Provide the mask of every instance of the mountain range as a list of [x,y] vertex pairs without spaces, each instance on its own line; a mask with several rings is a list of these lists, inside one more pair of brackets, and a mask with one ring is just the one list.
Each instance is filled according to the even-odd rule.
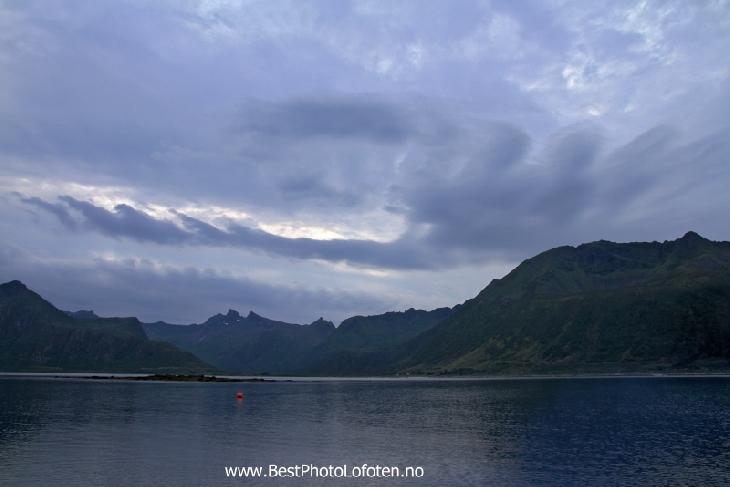
[[162,322],[145,324],[144,329],[151,338],[168,342],[192,352],[202,359],[222,369],[238,373],[313,375],[359,375],[382,372],[382,364],[393,359],[398,347],[435,325],[451,313],[449,307],[430,311],[410,309],[404,312],[393,312],[372,316],[357,316],[346,319],[336,329],[332,322],[319,319],[306,326],[270,320],[251,312],[245,317],[233,310],[212,317],[202,324],[184,325],[173,325]]
[[267,319],[251,311],[246,317],[233,310],[216,315],[199,324],[140,323],[136,318],[100,318],[91,311],[62,312],[15,280],[0,286],[0,368],[4,370],[155,370],[224,371],[243,374],[318,375],[497,374],[730,370],[730,242],[713,242],[691,231],[678,240],[661,242],[616,243],[605,241],[554,248],[525,261],[503,278],[494,280],[475,297],[458,306],[427,311],[413,310],[347,318],[338,327],[322,318],[304,326]]
[[157,340],[163,340],[194,353],[202,359],[225,370],[238,373],[262,373],[273,374],[290,373],[298,368],[302,358],[329,336],[335,329],[334,324],[320,319],[308,325],[300,325],[271,320],[251,312],[245,317],[232,309],[225,314],[217,314],[201,324],[185,325],[173,325],[161,322],[146,324],[144,328],[149,336]]

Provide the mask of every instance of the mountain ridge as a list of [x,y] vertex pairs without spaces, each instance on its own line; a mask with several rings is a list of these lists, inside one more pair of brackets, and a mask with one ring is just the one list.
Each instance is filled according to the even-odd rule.
[[[139,340],[143,337],[170,343],[228,372],[253,374],[318,375],[507,374],[697,370],[730,370],[730,242],[714,242],[691,231],[676,240],[618,243],[603,240],[549,249],[523,261],[502,278],[493,280],[474,297],[452,308],[440,308],[429,311],[411,309],[368,316],[352,316],[337,326],[321,317],[306,326],[269,319],[251,311],[245,316],[232,309],[194,325],[172,325],[164,322],[142,323],[135,318],[99,318],[93,311],[61,312],[16,280],[0,287],[0,301],[16,295],[37,301],[32,313],[17,323],[53,317],[55,328],[73,327],[82,322],[88,332],[105,333],[118,339]],[[0,326],[7,311],[0,306]]]
[[[245,318],[233,309],[225,315],[218,313],[202,323],[184,326],[167,324],[163,322],[144,324],[146,332],[153,338],[167,341],[192,352],[216,366],[237,373],[257,373],[299,375],[341,374],[347,371],[354,372],[353,363],[369,362],[399,343],[411,338],[434,324],[450,308],[442,308],[437,310],[427,311],[410,309],[404,312],[388,312],[380,315],[356,316],[346,319],[337,327],[330,321],[320,318],[306,325],[295,324],[268,319],[251,311]],[[337,340],[352,332],[363,335],[353,339]],[[363,334],[362,323],[368,323],[367,331]],[[334,362],[347,364],[333,367]]]
[[[466,373],[523,372],[570,369],[590,370],[636,368],[657,368],[687,365],[699,359],[727,361],[730,356],[730,279],[730,242],[712,242],[692,231],[674,241],[621,243],[602,241],[550,249],[526,260],[501,279],[493,281],[457,313],[411,342],[405,358],[391,367],[404,373]],[[702,345],[692,353],[678,344],[683,340],[691,340],[693,333],[681,327],[697,321],[697,313],[704,313],[697,326],[706,327],[720,346],[719,351],[703,336]],[[663,333],[677,344],[660,340]]]

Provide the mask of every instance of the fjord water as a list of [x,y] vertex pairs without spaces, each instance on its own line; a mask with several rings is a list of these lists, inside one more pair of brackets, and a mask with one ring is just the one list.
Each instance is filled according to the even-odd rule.
[[[718,377],[525,379],[519,380],[438,380],[306,381],[267,383],[161,383],[1,377],[0,382],[0,485],[148,486],[253,485],[657,485],[726,485],[730,483],[730,379]],[[224,466],[311,465],[383,465],[424,467],[421,479],[226,479]],[[234,398],[239,388],[246,396],[242,402]]]

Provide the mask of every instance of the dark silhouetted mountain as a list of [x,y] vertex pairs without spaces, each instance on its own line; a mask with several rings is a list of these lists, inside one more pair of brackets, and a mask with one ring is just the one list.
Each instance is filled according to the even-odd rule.
[[211,367],[203,363],[190,353],[178,349],[170,344],[150,341],[137,318],[101,318],[89,312],[82,312],[79,319],[74,317],[78,313],[67,313],[57,309],[19,281],[11,281],[0,286],[0,369],[8,371],[152,371],[161,372],[184,371],[195,372],[212,371]]
[[77,311],[64,311],[67,315],[77,320],[95,320],[101,318],[92,310],[79,310]]
[[402,357],[380,372],[426,373],[559,372],[594,371],[634,371],[664,369],[698,369],[730,366],[730,242],[712,242],[692,232],[675,241],[644,243],[615,243],[604,241],[552,249],[525,261],[502,279],[496,280],[445,320],[402,347]]
[[300,325],[270,320],[251,312],[245,318],[232,309],[226,314],[215,315],[202,324],[185,326],[160,323],[144,324],[149,337],[167,341],[192,352],[213,365],[236,373],[257,373],[311,375],[362,375],[381,366],[384,360],[392,360],[394,347],[418,335],[448,315],[450,309],[444,308],[430,312],[411,309],[405,312],[392,312],[369,317],[357,316],[346,320],[336,329],[332,323],[321,318],[308,325]]
[[276,374],[289,373],[298,367],[301,360],[317,345],[336,329],[331,322],[320,319],[309,325],[300,325],[267,319],[251,311],[245,318],[236,311],[230,309],[225,315],[217,314],[201,324],[185,325],[172,325],[160,322],[145,325],[145,330],[151,338],[167,341],[179,347],[192,352],[206,361],[222,369],[238,373],[267,373]]
[[370,316],[354,316],[343,321],[340,326],[312,351],[298,372],[309,375],[367,375],[381,372],[383,365],[391,362],[397,358],[401,352],[400,345],[424,332],[449,316],[452,311],[450,308],[441,308],[429,311],[411,309],[404,312],[388,312],[383,314]]

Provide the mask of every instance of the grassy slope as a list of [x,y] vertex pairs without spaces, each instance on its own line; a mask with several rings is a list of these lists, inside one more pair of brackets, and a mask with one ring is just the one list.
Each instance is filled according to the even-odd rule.
[[712,365],[729,366],[730,353],[730,244],[709,241],[692,233],[674,242],[618,244],[602,241],[579,246],[552,249],[524,262],[503,279],[494,281],[474,299],[467,302],[458,312],[404,347],[401,358],[391,366],[391,371],[431,373],[625,371]]

